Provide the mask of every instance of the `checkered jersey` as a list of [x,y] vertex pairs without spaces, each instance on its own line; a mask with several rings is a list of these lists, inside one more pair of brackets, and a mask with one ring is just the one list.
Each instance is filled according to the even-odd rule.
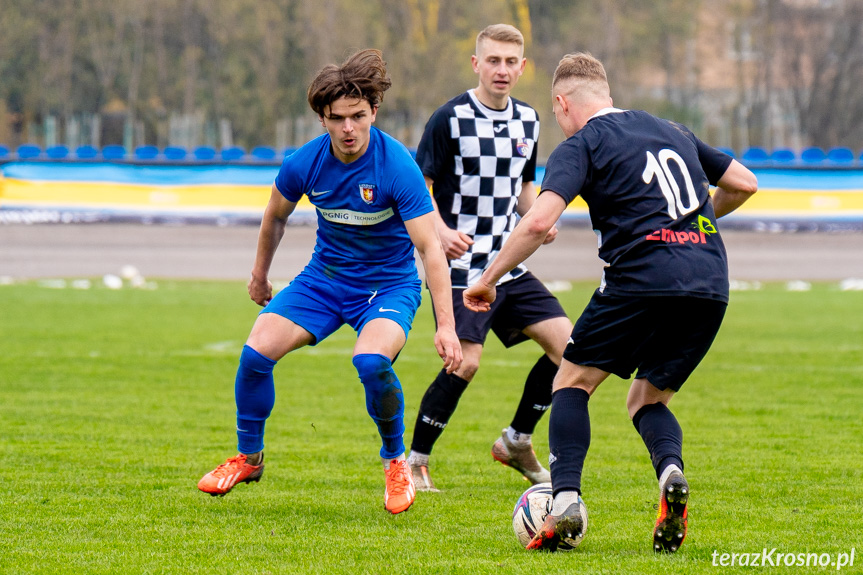
[[[449,261],[453,288],[465,288],[474,284],[499,252],[511,233],[518,219],[516,208],[523,182],[535,181],[539,120],[536,111],[525,103],[511,98],[505,110],[494,110],[482,105],[471,90],[449,101],[434,113],[427,124],[417,151],[417,161],[424,175],[433,180],[433,194],[444,222],[451,228],[459,230],[472,238],[474,243],[461,258]],[[499,284],[523,275],[527,268],[521,265],[502,277]]]

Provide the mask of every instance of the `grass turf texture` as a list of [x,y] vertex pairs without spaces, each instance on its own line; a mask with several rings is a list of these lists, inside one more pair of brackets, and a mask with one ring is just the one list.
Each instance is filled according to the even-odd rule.
[[[647,453],[625,412],[626,383],[612,376],[590,402],[593,438],[583,480],[591,524],[581,548],[572,553],[541,554],[522,551],[509,524],[513,505],[528,483],[490,458],[490,446],[514,413],[523,380],[540,351],[530,342],[508,350],[490,339],[481,369],[432,455],[432,474],[443,494],[420,493],[412,510],[394,517],[383,511],[383,481],[376,428],[365,412],[363,391],[350,362],[354,333],[343,329],[319,346],[292,353],[276,367],[277,402],[267,430],[267,471],[259,484],[241,485],[225,498],[212,498],[194,488],[201,475],[235,452],[233,381],[237,358],[258,308],[247,299],[243,283],[160,282],[158,290],[48,289],[32,284],[0,285],[0,454],[4,463],[0,470],[0,573],[379,573],[391,571],[402,573],[706,573],[753,570],[714,566],[713,553],[757,553],[777,547],[777,553],[847,553],[856,547],[855,572],[863,562],[860,444],[863,439],[863,294],[816,284],[811,292],[789,292],[770,284],[760,291],[733,293],[728,315],[712,351],[672,404],[685,432],[685,455],[692,492],[689,534],[680,554],[656,557],[650,545],[658,493]],[[441,365],[432,346],[433,325],[427,300],[395,368],[406,390],[408,441],[421,396]],[[575,319],[595,286],[581,283],[558,296]],[[541,461],[548,457],[546,417],[534,437]],[[686,338],[686,324],[698,318],[682,318],[679,337]]]

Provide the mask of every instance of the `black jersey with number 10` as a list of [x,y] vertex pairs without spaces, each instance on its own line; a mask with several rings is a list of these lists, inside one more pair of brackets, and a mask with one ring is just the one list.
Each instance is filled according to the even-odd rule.
[[601,290],[605,293],[624,295],[686,295],[728,301],[728,274],[726,252],[718,231],[709,192],[710,185],[715,185],[731,163],[731,157],[703,143],[685,126],[639,111],[626,111],[610,108],[598,113],[580,130],[557,147],[549,158],[541,190],[557,193],[568,203],[580,195],[588,205],[592,225],[599,238],[599,256],[606,263]]

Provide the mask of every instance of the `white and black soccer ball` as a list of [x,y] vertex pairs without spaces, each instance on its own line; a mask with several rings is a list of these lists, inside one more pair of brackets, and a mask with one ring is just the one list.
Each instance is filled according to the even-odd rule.
[[[552,508],[553,493],[551,483],[541,483],[532,486],[525,491],[517,501],[513,511],[512,520],[513,529],[520,544],[525,548],[533,538]],[[575,549],[580,543],[587,528],[587,510],[579,496],[580,506],[584,521],[584,529],[581,535],[575,538],[562,540],[556,550],[562,551]]]

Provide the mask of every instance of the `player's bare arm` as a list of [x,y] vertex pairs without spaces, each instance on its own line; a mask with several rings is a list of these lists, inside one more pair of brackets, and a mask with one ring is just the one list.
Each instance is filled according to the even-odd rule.
[[736,160],[732,160],[726,171],[720,179],[713,195],[713,203],[715,215],[719,218],[732,212],[739,207],[757,192],[757,178],[751,171]]
[[[516,207],[517,213],[522,217],[528,212],[535,202],[537,197],[536,183],[532,182],[523,182],[521,191],[519,195]],[[554,224],[549,231],[543,244],[548,244],[553,242],[558,234],[558,228]]]
[[247,287],[250,298],[259,305],[264,306],[272,299],[273,292],[272,285],[268,278],[269,271],[276,251],[284,233],[288,218],[295,208],[297,203],[288,201],[273,184],[269,201],[263,216],[258,238],[255,261]]
[[465,306],[472,311],[488,311],[496,296],[495,286],[502,276],[524,261],[542,245],[549,232],[561,215],[566,206],[565,199],[552,192],[541,194],[516,227],[498,255],[474,285],[465,290],[463,295]]
[[437,329],[435,337],[435,346],[439,355],[443,360],[447,373],[453,373],[462,363],[462,351],[455,329],[449,269],[435,229],[433,212],[421,216],[405,221],[405,227],[421,259],[435,310]]
[[[474,242],[467,234],[451,228],[443,221],[437,203],[432,195],[431,197],[434,208],[435,223],[440,242],[447,259],[457,259],[464,255]],[[427,187],[430,191],[433,185],[433,180],[427,176],[424,176]]]

